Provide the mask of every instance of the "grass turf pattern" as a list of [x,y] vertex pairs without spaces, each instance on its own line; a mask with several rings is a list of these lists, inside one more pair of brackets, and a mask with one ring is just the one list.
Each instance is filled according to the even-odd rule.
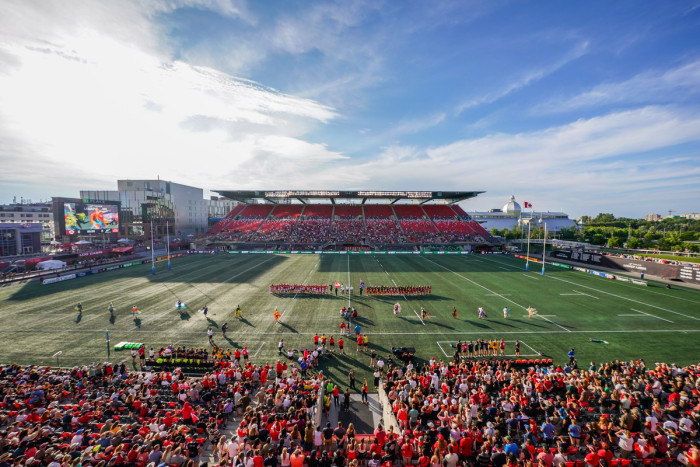
[[[0,288],[0,360],[7,363],[56,365],[55,352],[62,351],[59,362],[62,366],[94,362],[130,360],[128,351],[107,351],[106,330],[113,345],[121,341],[142,342],[157,349],[168,345],[209,348],[206,329],[213,327],[215,344],[232,349],[247,345],[253,363],[272,363],[278,358],[277,345],[282,338],[287,348],[310,347],[316,332],[339,338],[340,308],[350,305],[357,308],[362,332],[368,334],[370,347],[386,358],[394,345],[415,347],[419,365],[432,357],[442,360],[452,358],[451,342],[484,338],[505,338],[507,355],[513,355],[515,339],[522,341],[522,355],[546,356],[563,365],[568,360],[567,351],[574,346],[580,367],[587,367],[590,361],[645,359],[649,363],[660,361],[682,365],[700,361],[700,291],[652,283],[647,287],[615,281],[550,266],[543,277],[540,264],[531,263],[526,273],[524,261],[509,256],[487,255],[195,255],[176,259],[170,272],[163,263],[157,264],[157,275],[151,275],[151,265],[142,265],[46,285],[33,282]],[[344,384],[349,368],[355,368],[360,384],[365,377],[372,382],[368,353],[356,352],[354,335],[346,339],[346,356],[333,356],[322,364],[325,374]],[[355,295],[277,296],[268,293],[269,284],[332,284],[336,281],[355,286]],[[368,285],[432,285],[432,295],[413,297],[359,297],[360,278]],[[423,323],[419,316],[421,306],[433,317]],[[488,319],[477,319],[477,307],[484,306]],[[396,317],[391,311],[395,302],[402,304],[402,312]],[[179,299],[188,305],[185,310],[175,310],[174,302]],[[538,316],[527,318],[527,306],[537,308]],[[237,304],[244,310],[242,320],[233,316]],[[282,314],[277,325],[272,317],[276,306]],[[208,318],[196,311],[206,304],[209,308]],[[79,301],[84,306],[82,316],[73,309]],[[220,327],[228,322],[227,338],[223,339]],[[135,318],[130,313],[133,304],[142,312]],[[511,318],[504,319],[501,309],[508,306]],[[111,301],[117,310],[111,318],[108,308]],[[452,308],[456,307],[460,318],[452,317]]]

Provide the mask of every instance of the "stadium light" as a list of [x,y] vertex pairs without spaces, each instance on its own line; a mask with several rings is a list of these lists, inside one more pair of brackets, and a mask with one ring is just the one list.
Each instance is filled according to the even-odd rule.
[[530,246],[531,226],[531,219],[527,219],[528,230],[527,247],[526,260],[526,264],[525,268],[527,272],[529,269],[529,262]]
[[[544,222],[543,244],[542,259],[542,266],[541,275],[545,275],[545,259],[546,245],[547,229],[546,222]],[[540,219],[539,222],[542,222],[542,219]]]
[[155,262],[154,249],[154,241],[153,226],[153,222],[151,219],[151,241],[152,261],[152,267],[151,271],[152,275],[156,274]]

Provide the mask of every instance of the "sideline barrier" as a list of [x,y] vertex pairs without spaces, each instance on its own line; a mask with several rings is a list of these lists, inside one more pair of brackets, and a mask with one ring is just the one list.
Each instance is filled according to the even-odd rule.
[[136,348],[137,349],[144,345],[143,343],[135,343],[123,341],[115,345],[114,346],[114,350],[120,350]]
[[[116,265],[106,265],[103,267],[96,268],[56,277],[47,278],[40,282],[44,285],[91,275],[133,266],[146,264],[150,264],[152,260],[144,259],[143,260],[133,261]],[[171,258],[181,257],[185,255],[182,253],[170,255]],[[163,256],[164,259],[158,259],[155,261],[160,262],[167,261],[167,256]]]
[[[316,250],[310,251],[288,250],[232,250],[227,252],[229,254],[318,254],[323,255],[327,254],[338,255],[387,255],[407,255],[411,254],[432,255],[464,255],[475,254],[470,251],[447,251],[443,250],[431,251],[421,251],[405,250],[397,251],[391,250],[369,251],[320,251]],[[219,251],[199,251],[189,250],[186,254],[215,254]],[[485,254],[501,254],[499,251]],[[533,258],[531,261],[535,261]]]

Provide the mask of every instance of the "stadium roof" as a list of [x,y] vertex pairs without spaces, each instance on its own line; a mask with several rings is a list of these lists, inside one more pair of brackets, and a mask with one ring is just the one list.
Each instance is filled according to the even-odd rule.
[[360,191],[308,190],[271,190],[267,191],[211,190],[227,198],[245,203],[255,200],[263,200],[269,203],[278,204],[282,201],[294,199],[306,205],[310,200],[329,200],[331,204],[336,204],[338,200],[350,201],[354,200],[364,204],[369,200],[385,200],[392,204],[402,200],[418,201],[423,204],[436,200],[446,200],[450,205],[473,197],[485,192],[481,191],[374,191],[370,190]]

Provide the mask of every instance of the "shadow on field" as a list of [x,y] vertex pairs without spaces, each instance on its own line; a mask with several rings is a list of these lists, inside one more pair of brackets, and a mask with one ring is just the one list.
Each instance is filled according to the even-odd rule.
[[209,325],[214,327],[218,329],[219,327],[218,323],[214,320],[210,318],[207,317],[206,319]]
[[[193,283],[213,284],[222,283],[234,284],[250,282],[289,259],[282,255],[265,255],[263,259],[257,255],[211,255],[211,268],[206,271],[202,270],[210,265],[199,259],[200,270],[192,268],[186,271],[182,269],[190,267],[187,263],[198,259],[187,257],[177,261],[184,267],[176,271],[165,271],[159,270],[157,275],[151,275],[151,264],[145,264],[94,274],[68,281],[63,281],[52,284],[41,284],[37,281],[30,281],[20,287],[7,300],[20,301],[48,296],[58,293],[65,292],[67,288],[77,291],[97,287],[103,287],[114,280],[145,279],[155,286],[170,283],[181,292],[184,287],[191,288]],[[120,291],[127,292],[130,288],[137,289],[143,289],[143,282],[119,285]],[[155,297],[161,293],[176,294],[169,289],[152,293]],[[218,267],[214,267],[214,263],[218,263]],[[64,274],[73,273],[68,271]]]
[[142,323],[140,318],[136,317],[134,319],[134,323],[136,327],[140,328]]
[[76,323],[80,323],[82,319],[82,313],[79,313],[76,317],[75,321]]
[[277,322],[283,327],[294,333],[297,333],[298,335],[298,331],[293,327],[283,322],[279,321]]
[[240,321],[248,326],[252,327],[256,327],[254,325],[244,318],[243,319],[241,316]]
[[191,316],[187,311],[179,310],[179,316],[181,320],[188,320],[192,317]]
[[490,328],[492,327],[485,323],[487,323],[487,321],[479,320],[477,321],[468,321],[469,324],[474,326],[475,327],[485,329],[492,329]]
[[116,321],[116,316],[113,314],[111,314],[109,318],[109,320],[110,324],[114,324]]

